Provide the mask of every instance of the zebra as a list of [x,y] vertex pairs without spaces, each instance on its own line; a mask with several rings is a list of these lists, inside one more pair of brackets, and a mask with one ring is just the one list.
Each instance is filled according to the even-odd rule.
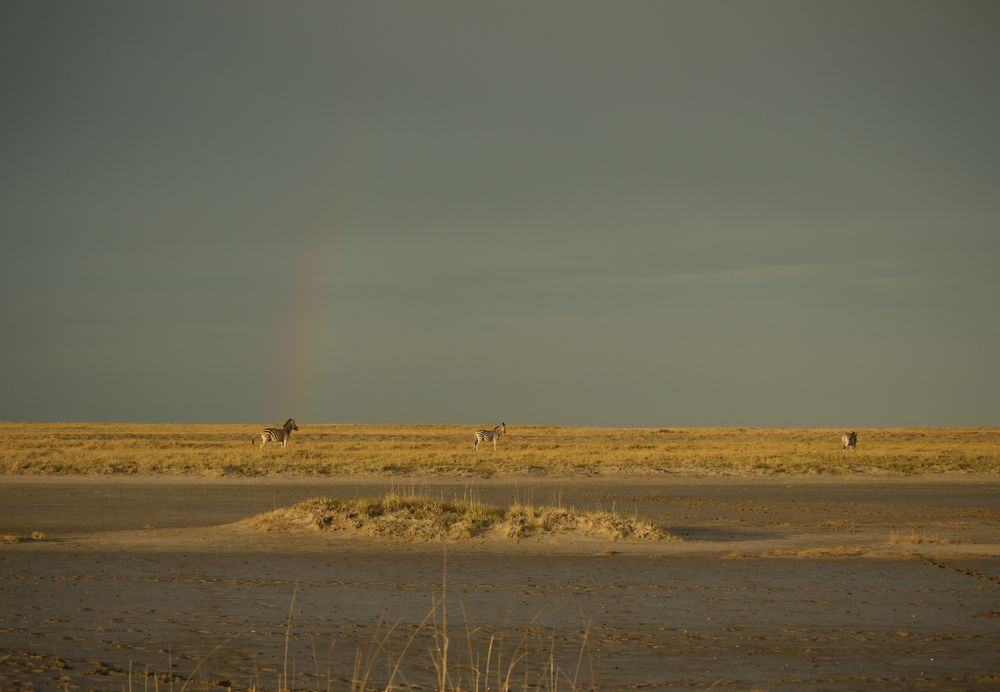
[[262,452],[267,442],[273,442],[280,443],[283,449],[286,448],[287,444],[290,439],[292,430],[298,431],[299,429],[294,419],[289,418],[281,428],[266,428],[251,440],[251,444],[255,444],[259,441]]
[[856,452],[857,440],[857,434],[855,431],[851,431],[842,435],[842,441],[843,449],[845,450],[849,449]]
[[506,432],[506,427],[504,422],[496,426],[492,429],[483,429],[476,432],[475,437],[474,450],[478,452],[478,447],[481,442],[488,441],[492,441],[494,447],[494,451],[496,451],[497,440]]

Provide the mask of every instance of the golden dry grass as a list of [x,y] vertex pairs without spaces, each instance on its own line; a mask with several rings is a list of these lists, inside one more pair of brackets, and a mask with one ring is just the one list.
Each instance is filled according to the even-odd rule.
[[491,536],[516,539],[533,536],[570,535],[618,540],[680,540],[662,527],[642,520],[604,511],[580,512],[561,507],[515,505],[507,509],[461,500],[444,501],[422,496],[388,494],[384,497],[347,499],[331,498],[315,498],[259,515],[244,521],[246,525],[266,531],[305,527],[322,530],[350,530],[372,537],[400,540],[455,540]]
[[20,543],[34,541],[44,541],[49,539],[44,532],[38,531],[33,531],[30,535],[14,534],[0,534],[0,543]]
[[956,542],[950,539],[924,534],[919,534],[914,531],[907,533],[894,531],[890,534],[889,545],[912,545],[935,544],[952,544]]
[[784,474],[934,474],[946,472],[1000,473],[1000,429],[860,429],[857,452],[841,450],[840,429],[607,429],[509,425],[495,452],[490,448],[473,451],[474,425],[301,425],[286,451],[270,444],[263,452],[249,443],[261,425],[196,425],[81,423],[0,423],[0,474],[188,474],[249,476],[270,475],[423,475],[484,476],[526,474],[638,476],[677,472],[753,475]]

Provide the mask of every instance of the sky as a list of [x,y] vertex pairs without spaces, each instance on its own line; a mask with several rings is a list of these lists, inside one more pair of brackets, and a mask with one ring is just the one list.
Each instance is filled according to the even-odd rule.
[[1000,422],[1000,9],[996,2],[532,1],[518,2],[142,2],[5,0],[0,12],[0,420],[182,422],[328,422],[772,427],[995,426]]

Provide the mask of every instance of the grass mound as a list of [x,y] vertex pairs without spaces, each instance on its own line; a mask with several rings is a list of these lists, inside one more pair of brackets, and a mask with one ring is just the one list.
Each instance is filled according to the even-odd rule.
[[358,498],[354,499],[316,498],[257,516],[245,521],[246,525],[266,531],[305,527],[321,530],[352,530],[368,536],[398,540],[454,540],[492,536],[511,538],[550,535],[570,535],[611,539],[646,540],[680,540],[664,528],[651,523],[609,512],[579,512],[565,508],[517,505],[504,509],[475,502],[437,500],[425,497],[390,494],[380,498]]

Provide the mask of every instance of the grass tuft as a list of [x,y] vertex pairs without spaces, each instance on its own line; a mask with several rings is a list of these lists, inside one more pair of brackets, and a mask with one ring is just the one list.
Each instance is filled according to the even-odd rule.
[[18,543],[36,541],[44,541],[48,539],[45,533],[40,531],[33,531],[30,535],[14,534],[0,534],[0,543]]
[[955,542],[949,539],[922,534],[918,534],[914,531],[907,533],[894,531],[890,534],[889,541],[889,545],[906,545],[929,544],[950,544]]

